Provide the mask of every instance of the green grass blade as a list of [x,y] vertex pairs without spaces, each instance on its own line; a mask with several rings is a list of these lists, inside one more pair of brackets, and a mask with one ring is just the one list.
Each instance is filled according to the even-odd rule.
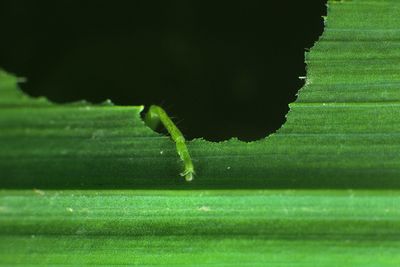
[[287,266],[294,262],[298,266],[397,266],[400,262],[400,212],[398,204],[400,193],[396,191],[304,191],[298,190],[252,191],[128,191],[12,191],[8,190],[0,193],[0,263],[7,265],[12,263],[27,264],[106,264],[137,264],[143,266],[210,266]]
[[400,142],[398,130],[400,126],[400,65],[397,59],[400,54],[400,22],[397,15],[400,6],[400,2],[387,0],[375,1],[356,0],[329,3],[327,26],[322,37],[306,56],[308,71],[305,87],[301,90],[297,101],[291,104],[286,124],[276,133],[260,141],[246,143],[233,139],[225,142],[215,143],[199,140],[189,142],[188,147],[196,169],[196,179],[189,185],[180,179],[181,166],[173,142],[167,137],[155,133],[145,126],[140,116],[142,107],[97,106],[86,103],[67,105],[54,105],[43,99],[33,99],[25,96],[18,91],[15,77],[2,73],[0,79],[0,168],[2,172],[0,186],[7,188],[244,188],[400,188]]
[[122,107],[109,104],[93,105],[83,102],[64,105],[53,104],[42,98],[30,98],[17,89],[18,78],[0,71],[0,189],[0,261],[0,265],[74,265],[213,266],[400,266],[400,138],[400,76],[398,59],[400,55],[400,2],[396,0],[330,1],[326,30],[320,40],[306,56],[308,71],[306,83],[295,103],[291,104],[286,123],[278,132],[263,140],[247,143],[234,139],[218,143],[196,140],[189,142],[188,147],[196,168],[196,179],[189,184],[179,177],[181,166],[173,141],[168,137],[155,133],[144,124],[140,116],[143,107]]

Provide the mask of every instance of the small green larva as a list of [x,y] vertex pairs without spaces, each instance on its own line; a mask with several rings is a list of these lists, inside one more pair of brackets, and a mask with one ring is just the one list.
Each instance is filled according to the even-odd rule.
[[184,165],[184,169],[180,176],[184,176],[186,181],[192,181],[195,173],[193,163],[185,142],[185,138],[181,132],[172,121],[164,110],[160,107],[156,105],[151,105],[149,110],[145,116],[145,122],[150,128],[155,129],[160,121],[167,130],[171,136],[172,140],[175,142],[176,146],[177,152]]

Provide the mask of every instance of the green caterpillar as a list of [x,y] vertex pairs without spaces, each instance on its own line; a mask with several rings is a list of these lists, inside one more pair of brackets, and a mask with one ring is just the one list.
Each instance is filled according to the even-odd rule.
[[175,142],[176,146],[177,152],[184,165],[184,169],[180,176],[184,176],[186,181],[192,181],[195,173],[193,163],[187,147],[185,141],[185,139],[181,131],[180,131],[162,108],[156,105],[151,105],[149,110],[145,116],[145,123],[154,130],[159,126],[160,121],[167,130],[171,136],[172,140]]

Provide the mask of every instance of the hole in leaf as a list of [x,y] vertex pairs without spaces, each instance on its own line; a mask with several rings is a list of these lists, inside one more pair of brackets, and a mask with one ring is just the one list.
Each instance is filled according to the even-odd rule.
[[155,1],[11,1],[3,1],[0,10],[0,23],[7,26],[2,29],[3,41],[0,45],[0,62],[4,68],[28,79],[23,89],[32,96],[45,96],[56,102],[66,102],[84,99],[93,102],[101,102],[108,98],[120,105],[145,105],[158,104],[165,108],[188,139],[200,137],[215,141],[236,137],[246,141],[259,139],[275,131],[284,123],[289,103],[295,101],[295,95],[304,82],[297,77],[305,75],[304,48],[310,48],[324,30],[322,16],[326,15],[326,1],[187,1],[183,0]]

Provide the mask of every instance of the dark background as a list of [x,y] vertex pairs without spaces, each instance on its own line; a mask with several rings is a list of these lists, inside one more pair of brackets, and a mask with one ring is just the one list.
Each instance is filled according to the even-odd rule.
[[203,137],[209,140],[223,140],[234,136],[244,140],[255,140],[275,131],[284,123],[289,103],[294,101],[297,92],[304,83],[297,77],[305,75],[304,50],[310,48],[324,30],[322,16],[326,15],[326,0],[302,1],[269,1],[265,0],[233,1],[148,0],[112,1],[40,1],[0,0],[0,23],[1,27],[0,66],[6,70],[28,78],[28,83],[22,85],[23,90],[33,96],[43,95],[56,102],[67,102],[84,99],[94,102],[101,102],[108,98],[121,105],[161,104],[174,119],[187,138]]

